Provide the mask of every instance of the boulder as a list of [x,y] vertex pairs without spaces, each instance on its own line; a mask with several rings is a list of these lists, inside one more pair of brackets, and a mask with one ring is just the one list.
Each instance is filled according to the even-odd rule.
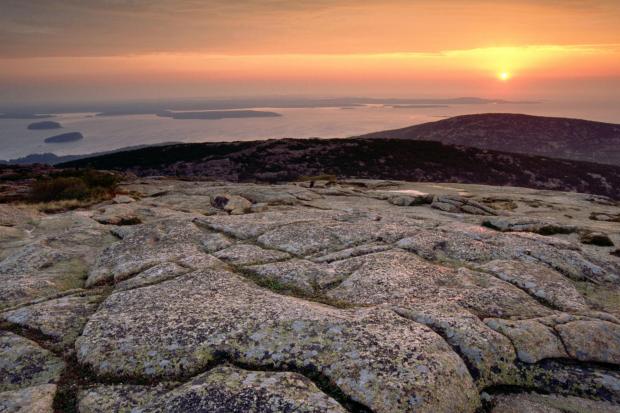
[[440,195],[435,196],[431,204],[431,208],[439,209],[446,212],[457,213],[464,213],[478,215],[496,215],[499,213],[492,208],[468,198],[454,195]]
[[576,227],[571,225],[567,225],[539,219],[527,217],[498,217],[496,218],[487,218],[483,220],[483,225],[496,230],[504,232],[531,232],[543,235],[568,234],[578,231]]
[[252,203],[245,198],[237,195],[225,194],[219,194],[214,197],[212,201],[212,205],[217,208],[224,210],[228,212],[232,215],[236,215],[245,213],[250,212],[251,206],[252,208]]
[[127,195],[116,195],[112,200],[114,203],[119,204],[125,204],[135,202],[135,199]]
[[580,234],[580,241],[585,244],[607,247],[613,247],[614,243],[607,234],[602,233],[598,232],[588,232],[590,231]]
[[417,195],[396,195],[388,198],[388,202],[394,205],[401,206],[413,206],[417,205],[430,204],[433,199],[433,195],[427,194],[421,194]]

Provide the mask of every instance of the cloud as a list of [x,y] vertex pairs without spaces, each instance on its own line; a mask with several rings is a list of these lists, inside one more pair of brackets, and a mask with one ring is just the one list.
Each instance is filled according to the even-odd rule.
[[342,0],[55,0],[2,0],[0,19],[0,57],[91,56],[115,56],[166,52],[191,52],[233,54],[315,53],[370,53],[416,51],[428,52],[500,45],[598,43],[616,43],[620,41],[617,26],[620,16],[620,3],[615,0],[595,1],[573,0],[539,0],[494,2],[489,0]]

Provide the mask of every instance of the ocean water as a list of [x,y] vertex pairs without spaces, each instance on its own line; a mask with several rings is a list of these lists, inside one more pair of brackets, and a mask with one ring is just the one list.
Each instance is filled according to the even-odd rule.
[[[306,138],[310,137],[341,138],[372,132],[403,127],[463,114],[497,112],[521,113],[545,116],[561,116],[620,123],[620,105],[607,103],[566,103],[543,102],[534,104],[467,104],[428,108],[396,108],[389,106],[373,105],[351,108],[332,107],[324,108],[251,108],[257,110],[268,110],[280,113],[282,117],[209,120],[182,120],[146,115],[96,116],[91,113],[63,113],[49,119],[60,122],[64,129],[48,130],[28,130],[27,126],[34,120],[0,119],[0,160],[13,159],[36,153],[54,153],[58,155],[84,154],[112,150],[129,146],[170,142],[205,142],[266,139],[273,138]],[[61,133],[75,131],[84,134],[84,140],[65,143],[44,143],[45,138]]]

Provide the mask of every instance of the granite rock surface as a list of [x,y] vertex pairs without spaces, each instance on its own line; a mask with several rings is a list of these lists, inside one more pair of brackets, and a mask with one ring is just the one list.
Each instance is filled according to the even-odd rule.
[[[620,257],[614,253],[620,243],[620,223],[590,217],[617,216],[620,207],[584,194],[471,185],[352,180],[264,185],[143,178],[123,183],[117,198],[88,208],[48,215],[26,205],[0,205],[0,407],[8,411],[62,411],[70,408],[81,413],[196,411],[223,412],[383,412],[618,411],[620,407]],[[589,243],[583,234],[606,236],[607,243]]]

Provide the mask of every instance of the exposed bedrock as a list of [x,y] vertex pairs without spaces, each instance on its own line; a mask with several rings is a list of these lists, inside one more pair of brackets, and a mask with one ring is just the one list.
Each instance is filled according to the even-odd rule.
[[[113,200],[85,209],[47,215],[27,206],[5,206],[0,233],[0,379],[0,406],[14,410],[62,411],[69,408],[84,413],[111,411],[163,412],[167,411],[342,412],[469,412],[516,408],[556,412],[618,409],[620,403],[620,261],[612,246],[581,242],[582,233],[604,234],[618,246],[620,230],[616,223],[589,219],[592,213],[618,214],[618,206],[599,204],[586,195],[468,185],[358,181],[317,184],[258,185],[143,178],[121,185],[121,193]],[[425,202],[395,202],[397,194],[424,194]],[[547,231],[543,221],[572,231]],[[455,206],[437,208],[431,199]]]

